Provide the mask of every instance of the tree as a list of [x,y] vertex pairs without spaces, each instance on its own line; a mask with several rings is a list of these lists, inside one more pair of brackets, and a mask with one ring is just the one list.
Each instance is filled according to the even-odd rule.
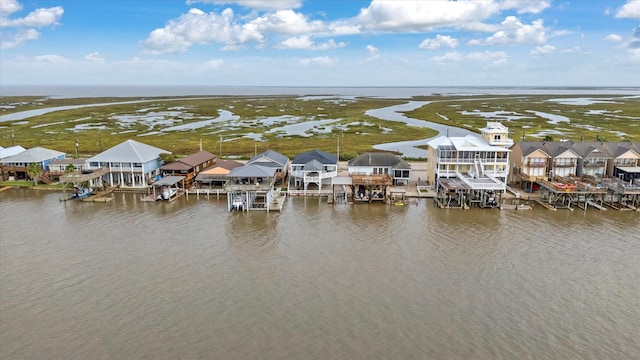
[[39,163],[30,163],[27,169],[27,173],[31,178],[34,182],[34,185],[37,186],[38,184],[38,177],[42,174],[43,170]]
[[545,141],[554,141],[554,139],[552,135],[546,135],[544,138]]
[[76,170],[75,166],[72,164],[68,164],[65,169],[65,173],[67,173],[67,174],[72,172]]

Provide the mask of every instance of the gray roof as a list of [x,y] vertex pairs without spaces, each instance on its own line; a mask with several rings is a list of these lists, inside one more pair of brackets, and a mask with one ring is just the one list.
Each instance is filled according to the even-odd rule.
[[250,164],[258,162],[261,164],[259,165],[274,167],[284,167],[289,163],[289,158],[283,155],[272,150],[267,151],[262,153],[255,156],[248,161],[247,164]]
[[395,169],[409,169],[411,168],[409,164],[398,156],[390,153],[380,152],[371,152],[367,153],[363,153],[355,158],[348,161],[347,166],[374,166],[391,167]]
[[0,161],[6,163],[36,163],[57,158],[61,156],[65,156],[66,154],[62,152],[45,148],[40,147],[36,147],[21,152],[15,155],[5,158]]
[[315,160],[311,160],[306,163],[305,162],[304,169],[306,171],[319,171],[323,169],[323,164],[317,160],[313,159]]
[[273,177],[276,172],[276,168],[271,167],[267,167],[259,165],[253,165],[249,164],[251,165],[246,165],[232,169],[226,176],[229,177]]
[[25,151],[25,150],[22,146],[16,145],[18,146],[14,146],[6,148],[0,149],[0,159],[15,155],[21,152]]
[[575,145],[578,152],[581,157],[586,158],[610,158],[611,156],[610,150],[607,147],[603,142],[593,141],[595,142],[576,142]]
[[186,177],[183,176],[166,176],[154,182],[152,185],[157,186],[170,186],[176,184],[181,181]]
[[603,143],[609,150],[613,157],[618,157],[631,150],[640,155],[640,150],[636,144],[626,141],[628,142],[609,142]]
[[313,150],[299,154],[293,159],[292,164],[306,164],[311,160],[315,160],[323,164],[338,164],[338,159],[337,155],[326,152],[319,150]]
[[520,141],[515,145],[519,146],[522,152],[523,156],[527,156],[536,151],[537,150],[541,150],[550,157],[556,157],[561,154],[568,150],[572,151],[578,157],[580,157],[580,153],[575,145],[573,141],[537,141],[533,142],[525,141]]
[[89,162],[131,162],[144,163],[158,158],[162,153],[171,154],[171,152],[132,140],[128,140],[86,160]]

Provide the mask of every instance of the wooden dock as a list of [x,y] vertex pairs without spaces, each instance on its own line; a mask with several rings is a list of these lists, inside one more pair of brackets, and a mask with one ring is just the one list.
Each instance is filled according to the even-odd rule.
[[0,187],[0,192],[3,192],[8,190],[14,187],[10,186],[2,186],[4,187]]

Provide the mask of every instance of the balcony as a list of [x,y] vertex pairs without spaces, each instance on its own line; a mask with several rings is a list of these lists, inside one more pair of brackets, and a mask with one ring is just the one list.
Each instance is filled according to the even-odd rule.
[[556,168],[575,168],[576,166],[576,161],[570,161],[568,162],[564,161],[560,161],[558,162],[554,161],[553,163],[553,167]]
[[606,161],[604,160],[586,160],[584,161],[583,162],[583,167],[604,167],[606,163]]
[[547,162],[545,161],[526,161],[523,166],[528,167],[545,167],[547,166]]

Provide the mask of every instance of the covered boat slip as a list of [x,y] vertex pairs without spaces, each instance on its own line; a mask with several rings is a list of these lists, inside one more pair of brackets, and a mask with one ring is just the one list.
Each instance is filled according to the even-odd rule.
[[538,202],[547,208],[552,210],[561,209],[566,209],[573,210],[574,206],[584,210],[590,206],[600,210],[604,210],[608,207],[621,211],[626,210],[640,210],[640,186],[627,182],[620,181],[619,179],[605,179],[599,184],[594,184],[582,181],[566,181],[557,177],[554,181],[550,181],[541,179],[536,182],[541,186],[542,195]]
[[267,211],[281,211],[283,207],[286,197],[286,193],[279,188],[267,192],[247,191],[231,191],[227,193],[228,210],[245,211],[258,210]]
[[[71,172],[60,176],[60,181],[63,185],[63,195],[60,201],[66,201],[76,199],[88,202],[105,202],[110,200],[113,198],[105,196],[112,192],[113,188],[106,187],[103,181],[103,175],[107,174],[110,171],[105,167],[94,170],[80,170]],[[73,188],[72,193],[69,195],[65,194],[68,188]]]
[[184,184],[185,176],[167,176],[160,179],[151,184],[150,193],[142,198],[143,201],[156,201],[161,200],[168,201],[172,201],[185,194]]
[[434,199],[439,208],[460,208],[467,209],[474,205],[483,208],[494,208],[498,206],[501,201],[502,195],[506,188],[506,184],[497,179],[489,177],[476,178],[466,177],[464,175],[453,178],[438,178],[436,182],[436,195]]

